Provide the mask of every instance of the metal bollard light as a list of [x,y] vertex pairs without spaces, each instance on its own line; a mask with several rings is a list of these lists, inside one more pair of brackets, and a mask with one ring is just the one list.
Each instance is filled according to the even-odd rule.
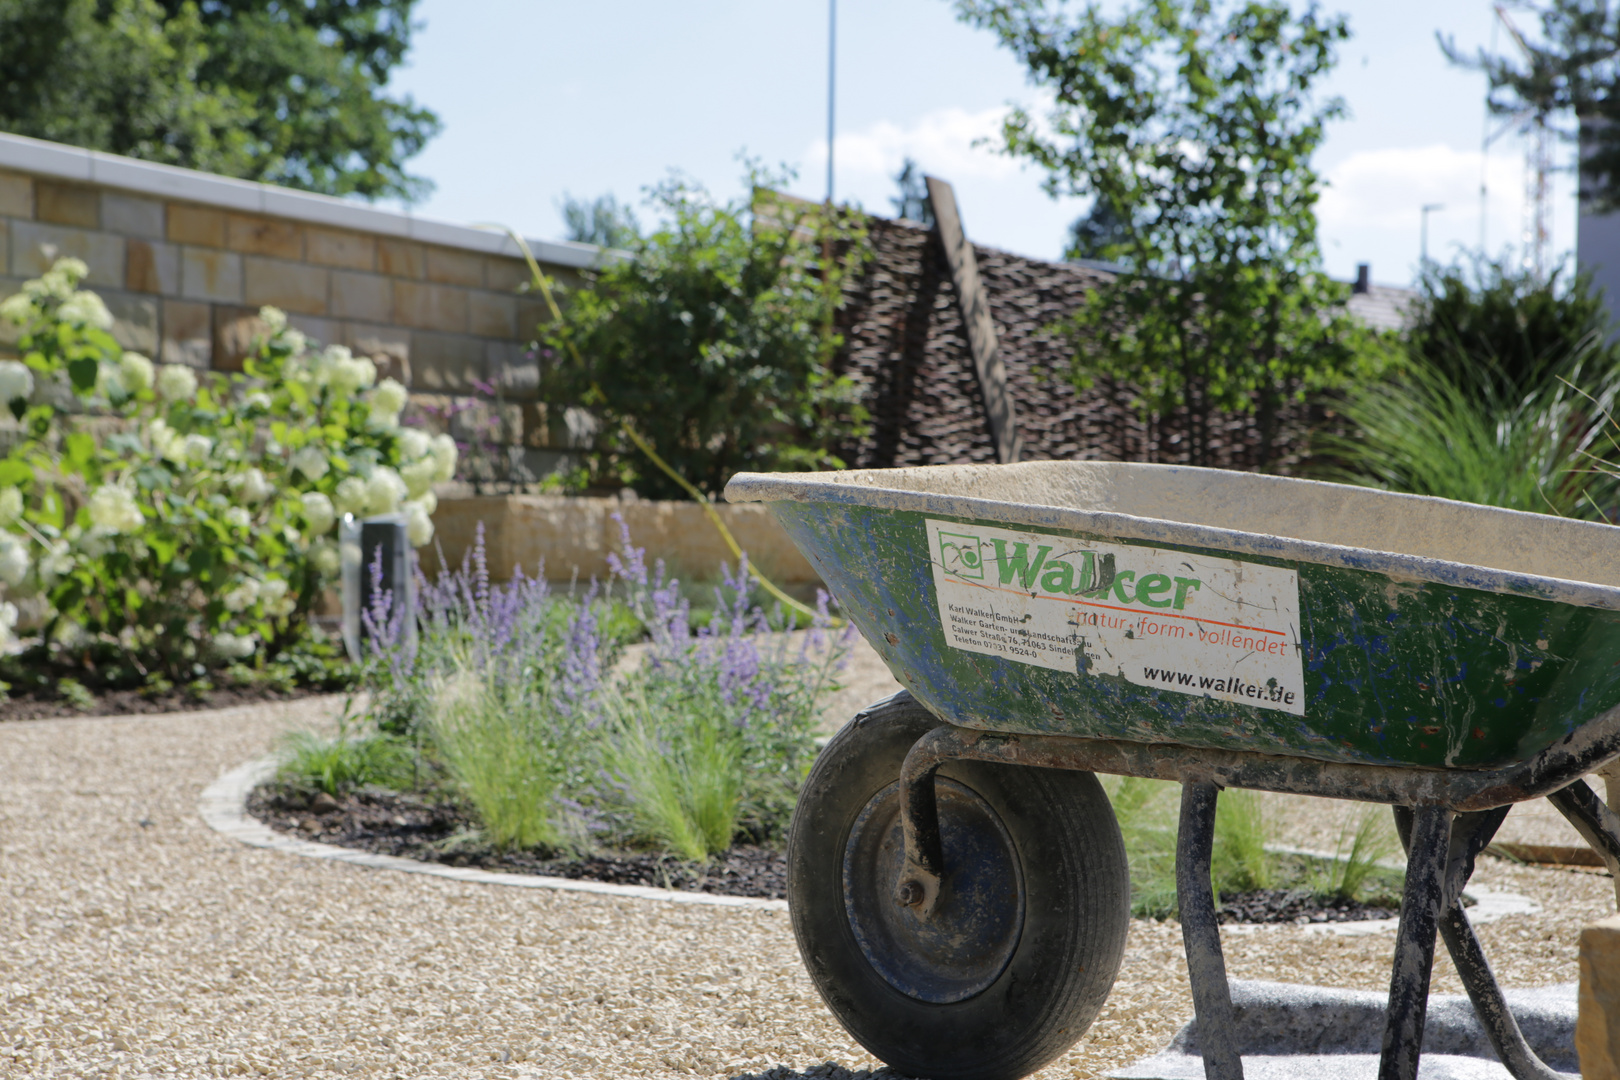
[[414,613],[415,589],[411,549],[407,539],[404,516],[395,514],[356,519],[353,514],[345,514],[340,527],[341,583],[343,607],[342,636],[351,659],[358,663],[364,658],[363,645],[375,632],[365,616],[383,607],[388,625],[374,630],[388,636],[396,626],[403,644],[413,643],[416,633]]

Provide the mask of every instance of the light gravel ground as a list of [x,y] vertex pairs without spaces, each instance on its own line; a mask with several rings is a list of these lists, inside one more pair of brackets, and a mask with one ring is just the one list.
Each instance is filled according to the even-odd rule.
[[[246,848],[207,830],[196,813],[198,794],[220,772],[266,752],[280,730],[319,721],[331,702],[142,718],[45,721],[0,725],[0,1074],[7,1077],[179,1075],[560,1077],[830,1075],[877,1066],[832,1022],[801,971],[786,914],[513,889],[377,871]],[[1158,1050],[1191,1013],[1176,925],[1133,924],[1124,970],[1103,1016],[1081,1045],[1042,1077],[1092,1076]],[[1481,872],[1486,884],[1530,894],[1544,914],[1503,920],[1480,931],[1505,982],[1526,987],[1575,979],[1575,936],[1583,922],[1613,910],[1611,883],[1601,875],[1520,868],[1489,860]],[[1385,984],[1391,937],[1331,938],[1288,927],[1231,936],[1228,960],[1233,976],[1379,989]],[[1442,961],[1436,989],[1458,992],[1455,976]]]

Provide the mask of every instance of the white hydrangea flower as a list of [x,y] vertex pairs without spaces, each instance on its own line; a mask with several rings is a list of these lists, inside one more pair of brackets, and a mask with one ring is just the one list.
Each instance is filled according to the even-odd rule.
[[390,377],[382,380],[370,394],[370,403],[373,416],[380,414],[396,415],[400,413],[408,402],[408,392],[402,384]]
[[132,393],[125,381],[121,367],[116,362],[104,361],[97,366],[96,390],[101,396],[109,401],[126,397]]
[[0,533],[0,579],[12,586],[20,585],[28,575],[30,563],[26,539],[7,533]]
[[21,490],[16,487],[7,487],[0,490],[0,524],[10,523],[21,517],[24,510],[24,502]]
[[396,443],[403,461],[412,462],[427,456],[432,452],[432,438],[428,433],[418,428],[405,428],[396,435]]
[[7,403],[16,400],[28,401],[34,390],[34,377],[30,369],[20,361],[12,360],[0,360],[0,403]]
[[406,485],[397,472],[390,467],[376,467],[366,481],[366,513],[373,515],[389,514],[395,510],[408,493]]
[[165,364],[156,377],[156,387],[158,395],[168,401],[189,401],[195,397],[198,387],[198,381],[195,373],[188,366],[177,364]]
[[326,452],[317,444],[310,444],[295,452],[290,459],[291,469],[303,474],[310,482],[318,482],[329,470],[329,461]]
[[132,493],[126,488],[117,484],[107,484],[98,488],[92,493],[87,507],[90,520],[94,528],[108,534],[132,533],[139,530],[144,524],[144,517]]
[[336,509],[327,495],[317,492],[309,492],[302,495],[302,502],[309,533],[316,536],[325,534],[331,529],[336,519]]
[[438,464],[432,457],[426,457],[401,467],[399,473],[405,483],[408,496],[412,498],[419,498],[431,492],[432,484],[437,480]]
[[179,453],[182,460],[196,464],[201,464],[207,460],[213,448],[213,440],[203,435],[194,433],[185,435],[179,444]]
[[269,578],[261,583],[259,598],[267,613],[273,617],[280,617],[290,614],[296,606],[295,598],[289,595],[289,584],[282,578]]
[[226,609],[234,613],[242,612],[253,605],[260,597],[260,583],[252,578],[245,578],[221,597],[222,601]]
[[0,320],[19,327],[26,326],[34,315],[34,300],[25,293],[17,293],[0,302]]
[[413,501],[422,506],[425,512],[431,516],[436,510],[438,503],[437,497],[435,493],[430,490],[421,496]]
[[256,505],[271,497],[274,493],[273,487],[260,469],[255,467],[233,477],[230,482],[242,502],[248,505]]
[[439,468],[434,480],[441,482],[450,480],[454,475],[458,457],[458,450],[454,439],[447,434],[439,434],[432,439],[431,453]]
[[18,609],[11,602],[2,602],[0,606],[0,644],[10,643],[15,637],[15,629],[19,616]]
[[100,297],[92,292],[79,291],[74,293],[61,303],[57,311],[58,317],[65,321],[78,323],[104,330],[110,329],[113,324],[113,318]]
[[273,334],[287,326],[287,317],[284,311],[273,306],[265,305],[259,310],[259,318]]
[[252,518],[250,513],[245,507],[233,506],[226,509],[222,515],[226,522],[235,528],[246,529],[252,525]]
[[423,546],[432,540],[434,533],[434,527],[429,515],[420,503],[408,502],[404,504],[407,540],[414,547]]
[[289,328],[282,333],[283,341],[290,349],[293,356],[299,356],[307,352],[308,340],[305,334],[295,328]]
[[335,543],[323,540],[312,546],[309,554],[310,562],[319,574],[326,578],[334,576],[341,570],[341,558],[339,549]]
[[255,390],[246,395],[243,401],[245,407],[269,410],[272,404],[270,396],[262,390]]
[[366,482],[357,476],[348,476],[339,482],[333,494],[334,510],[339,515],[364,513],[367,501],[367,489]]
[[68,256],[57,259],[53,264],[51,270],[47,272],[47,276],[55,275],[60,278],[68,280],[74,285],[88,276],[89,268],[84,261],[75,257]]
[[120,372],[125,385],[133,394],[151,389],[154,384],[155,374],[154,365],[150,359],[139,353],[125,351],[119,361]]
[[114,550],[116,534],[110,530],[99,528],[93,528],[81,535],[77,542],[80,552],[90,559],[99,559]]
[[61,578],[72,572],[76,562],[68,539],[60,539],[53,542],[39,562],[39,573],[42,584],[48,588],[52,586]]
[[214,636],[211,643],[214,651],[220,656],[230,659],[244,659],[252,655],[256,648],[255,638],[251,635],[239,635],[228,633],[222,633]]

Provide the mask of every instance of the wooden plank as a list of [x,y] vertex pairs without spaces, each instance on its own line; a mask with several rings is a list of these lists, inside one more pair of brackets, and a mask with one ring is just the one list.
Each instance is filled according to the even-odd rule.
[[998,342],[986,291],[978,271],[973,246],[967,241],[951,184],[933,177],[925,177],[937,229],[941,238],[961,306],[972,356],[984,400],[988,422],[999,463],[1017,462],[1021,452],[1014,403],[1008,387],[1005,367],[999,355]]

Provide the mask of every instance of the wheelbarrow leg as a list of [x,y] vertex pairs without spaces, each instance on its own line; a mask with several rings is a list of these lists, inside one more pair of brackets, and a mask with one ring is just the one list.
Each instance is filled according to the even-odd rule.
[[[1496,809],[1459,815],[1453,825],[1443,888],[1444,907],[1439,922],[1439,932],[1446,945],[1477,1016],[1501,1062],[1516,1080],[1561,1080],[1561,1075],[1542,1062],[1526,1041],[1508,1006],[1461,903],[1461,894],[1473,872],[1475,860],[1493,838],[1510,808],[1506,806]],[[1411,841],[1412,812],[1404,808],[1396,808],[1397,825],[1404,843]]]
[[1614,881],[1618,907],[1620,907],[1620,817],[1600,800],[1583,779],[1577,781],[1550,795],[1548,799],[1576,829],[1592,849],[1602,858]]
[[1444,881],[1450,849],[1452,810],[1436,806],[1420,806],[1414,812],[1409,845],[1408,862],[1391,977],[1387,1015],[1378,1076],[1380,1080],[1415,1080],[1418,1072],[1438,922],[1444,899]]
[[1214,903],[1211,870],[1215,817],[1219,788],[1208,781],[1188,781],[1183,784],[1176,866],[1178,903],[1206,1080],[1243,1080],[1243,1066],[1234,1042],[1235,1024]]

